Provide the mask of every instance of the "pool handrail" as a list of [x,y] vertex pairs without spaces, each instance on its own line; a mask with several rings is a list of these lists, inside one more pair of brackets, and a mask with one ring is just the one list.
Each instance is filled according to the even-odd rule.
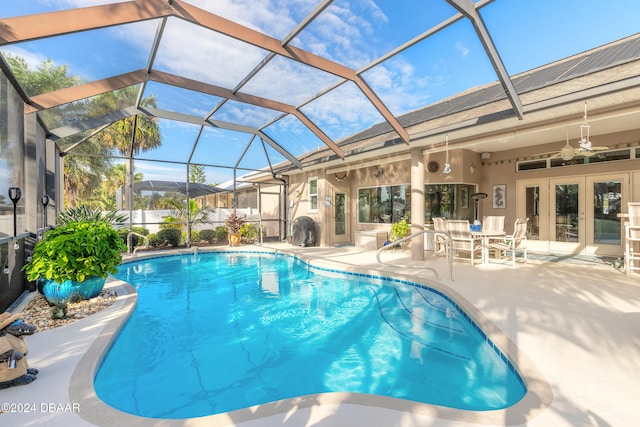
[[[448,231],[438,231],[430,229],[426,229],[415,233],[403,238],[390,243],[377,250],[376,257],[379,264],[384,264],[380,259],[380,255],[382,251],[395,247],[401,244],[414,238],[425,234],[429,234],[433,235],[438,234],[442,234],[446,235],[449,240],[450,236]],[[453,282],[452,267],[452,258],[450,253],[447,254],[447,259],[449,274],[449,280]],[[433,272],[438,280],[440,280],[439,274],[434,268],[428,267],[421,267],[421,268],[429,270]],[[451,245],[447,245],[447,250],[449,253]]]
[[[128,253],[134,255],[136,254],[137,249],[141,248],[145,249],[149,247],[149,241],[148,237],[143,235],[136,232],[129,232],[127,236],[127,241]],[[132,236],[134,235],[142,238],[146,241],[145,242],[144,246],[137,246],[134,248],[132,248]]]

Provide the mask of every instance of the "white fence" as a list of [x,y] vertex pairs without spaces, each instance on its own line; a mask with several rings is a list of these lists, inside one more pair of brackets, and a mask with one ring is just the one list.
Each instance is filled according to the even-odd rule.
[[[146,228],[151,233],[157,233],[160,228],[160,224],[164,222],[166,217],[172,215],[173,210],[144,210],[140,209],[131,211],[131,222],[133,226]],[[194,224],[192,229],[196,230],[209,229],[214,229],[219,226],[224,226],[224,222],[228,215],[233,213],[233,209],[225,208],[216,208],[214,212],[208,214],[208,223]],[[267,236],[278,236],[278,218],[266,218],[262,217],[263,227]],[[250,222],[256,223],[260,223],[260,216],[258,210],[254,208],[247,208],[243,209],[236,209],[236,214],[241,215],[246,214],[249,218]],[[129,211],[122,210],[117,212],[129,216]]]

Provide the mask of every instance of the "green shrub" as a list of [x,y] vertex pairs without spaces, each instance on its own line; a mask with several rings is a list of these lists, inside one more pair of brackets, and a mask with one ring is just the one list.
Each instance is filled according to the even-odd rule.
[[226,227],[224,226],[220,226],[216,227],[214,232],[215,234],[215,241],[217,242],[226,240],[228,232]]
[[249,223],[244,223],[240,228],[239,232],[244,239],[249,242],[253,242],[258,236],[258,232],[259,234],[258,228],[255,224]]
[[174,228],[165,228],[160,230],[157,234],[157,239],[158,237],[159,244],[169,243],[172,247],[178,247],[180,243],[182,235],[181,230]]
[[[121,228],[117,230],[119,235],[125,244],[127,244],[127,237],[130,232],[134,232],[141,235],[146,236],[150,233],[146,228],[140,227],[124,227],[126,228]],[[132,235],[132,246],[135,247],[144,244],[144,239],[143,239],[136,235]]]
[[158,238],[157,234],[153,233],[154,234],[150,234],[146,237],[149,239],[149,246],[151,247],[155,247],[159,246],[160,242]]
[[400,221],[392,224],[391,229],[391,240],[394,241],[399,240],[408,236],[411,230],[411,226],[407,222],[405,218]]
[[201,232],[198,230],[192,230],[191,233],[191,242],[199,242],[202,240],[201,236]]
[[[200,239],[209,243],[213,243],[216,239],[216,234],[214,230],[212,229],[205,229],[200,231]],[[225,228],[223,227],[218,227],[221,228]]]

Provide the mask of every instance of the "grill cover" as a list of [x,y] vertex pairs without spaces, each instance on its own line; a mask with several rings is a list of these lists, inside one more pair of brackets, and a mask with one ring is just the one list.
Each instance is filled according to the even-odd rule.
[[304,247],[307,246],[314,246],[316,241],[315,221],[311,218],[306,216],[300,216],[293,221],[292,232],[292,239],[291,244]]

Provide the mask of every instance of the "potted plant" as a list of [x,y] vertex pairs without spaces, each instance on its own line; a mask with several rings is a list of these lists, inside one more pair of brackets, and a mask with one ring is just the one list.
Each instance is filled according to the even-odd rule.
[[411,225],[407,223],[406,219],[403,219],[398,222],[392,224],[391,229],[391,241],[395,241],[399,240],[408,236],[411,230]]
[[45,233],[44,238],[35,245],[31,259],[23,268],[29,281],[37,281],[39,290],[51,305],[64,305],[72,298],[87,299],[97,296],[103,288],[107,275],[117,273],[117,268],[122,262],[122,253],[128,250],[124,242],[110,224],[104,221],[83,220],[69,222]]
[[229,246],[238,246],[241,242],[241,237],[240,230],[244,224],[248,223],[247,215],[245,214],[241,216],[238,215],[234,212],[227,217],[225,221],[225,225],[228,230],[228,236]]

